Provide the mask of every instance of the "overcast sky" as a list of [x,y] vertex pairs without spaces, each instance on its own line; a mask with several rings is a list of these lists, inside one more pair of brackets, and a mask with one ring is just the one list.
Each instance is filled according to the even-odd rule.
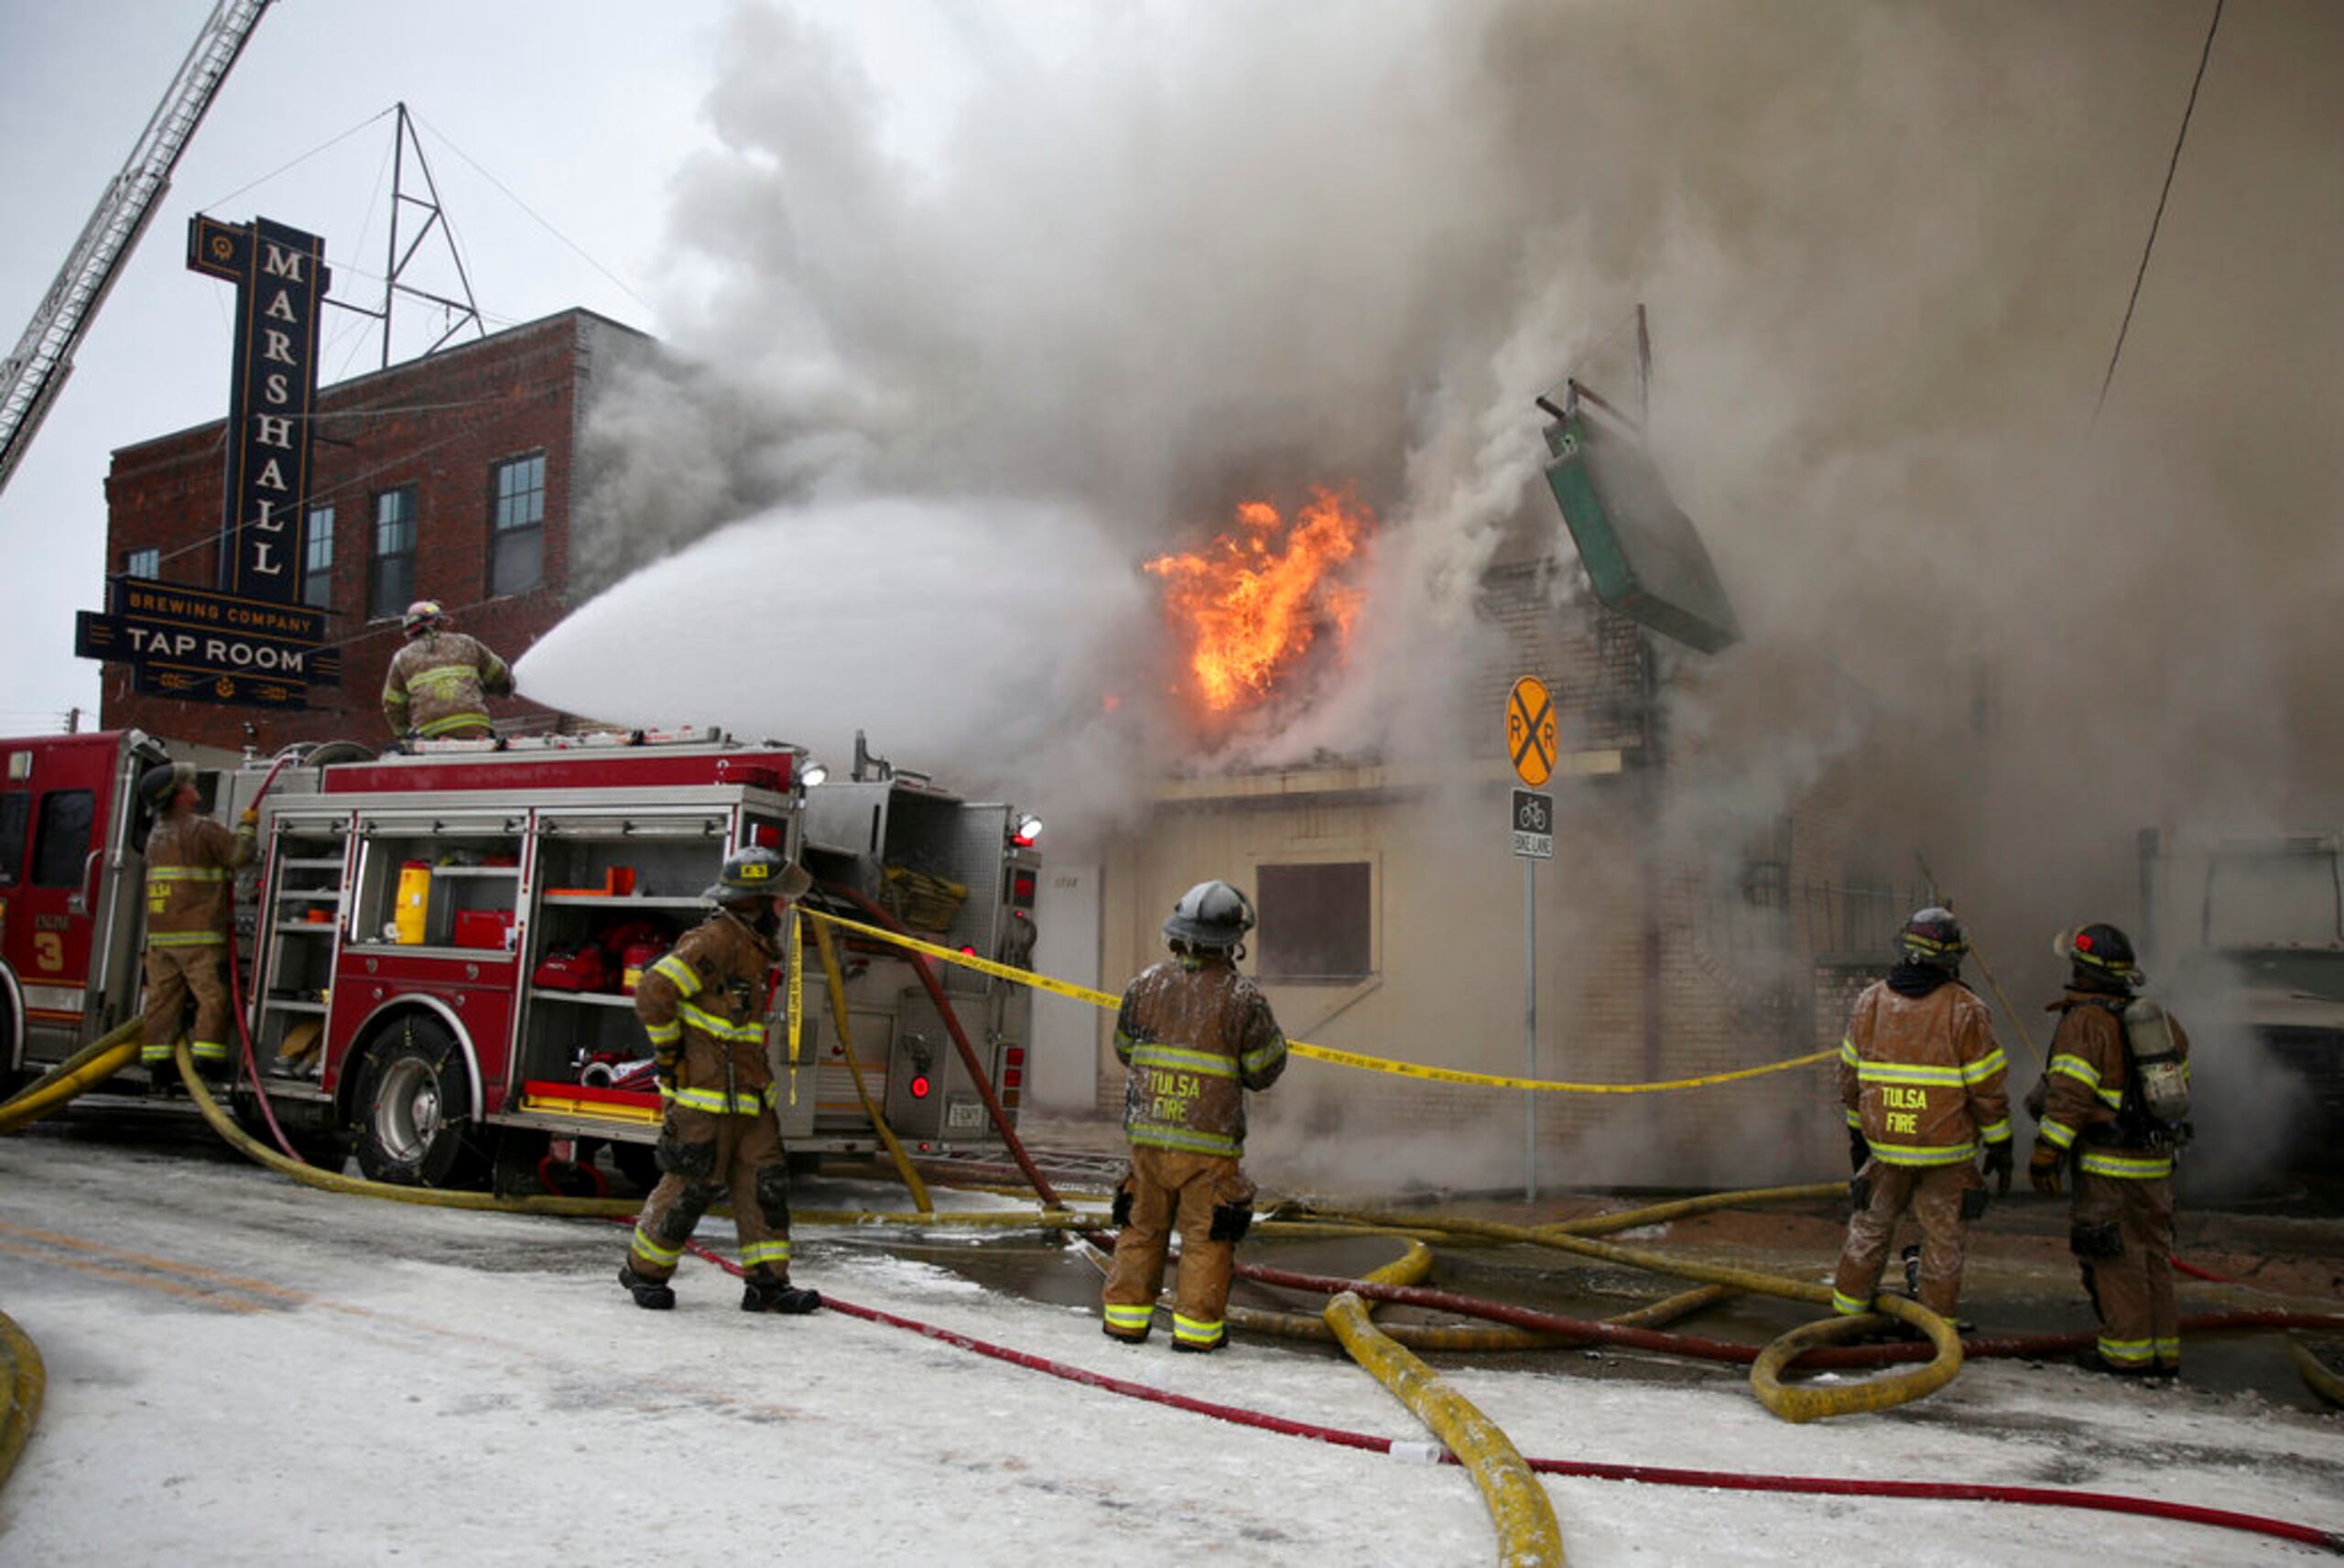
[[[71,657],[73,611],[102,607],[105,529],[103,485],[112,449],[222,416],[229,395],[231,288],[184,269],[185,224],[199,210],[236,223],[262,215],[324,235],[337,297],[375,305],[384,270],[394,103],[407,103],[491,330],[581,306],[657,333],[663,294],[660,256],[673,170],[709,138],[700,110],[713,81],[721,0],[690,0],[658,7],[606,0],[549,4],[283,0],[270,7],[190,146],[147,232],[79,349],[72,375],[0,501],[7,614],[0,618],[0,733],[57,728],[70,705],[95,706],[99,665]],[[212,0],[109,0],[87,5],[0,0],[0,185],[9,207],[0,229],[0,335],[11,350],[214,6]],[[901,98],[887,106],[909,153],[937,124],[971,31],[915,0],[824,8],[832,27],[885,39]],[[328,384],[376,368],[380,328],[330,308],[320,376]]]

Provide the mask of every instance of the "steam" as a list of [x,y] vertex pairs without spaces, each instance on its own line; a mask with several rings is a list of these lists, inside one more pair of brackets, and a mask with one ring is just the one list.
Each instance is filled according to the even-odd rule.
[[[1458,744],[1457,694],[1493,646],[1471,613],[1483,566],[1512,532],[1556,533],[1530,398],[1571,370],[1628,396],[1623,322],[1642,299],[1657,332],[1649,439],[1678,500],[1702,525],[1749,641],[1714,660],[1682,654],[1666,721],[1673,766],[1657,841],[1674,876],[1731,876],[1750,837],[1830,791],[1850,859],[1883,884],[1906,884],[1919,846],[2022,1006],[2056,990],[2048,932],[2133,909],[2132,831],[2151,822],[2336,820],[2344,760],[2335,412],[2344,395],[2344,17],[2315,7],[2235,9],[2221,36],[2113,394],[2095,426],[2092,408],[2203,34],[2202,5],[2117,0],[1926,7],[1397,0],[1376,5],[1067,7],[1047,49],[955,7],[980,67],[951,108],[800,10],[738,5],[706,110],[720,145],[678,178],[670,343],[693,368],[646,366],[591,411],[585,512],[610,542],[591,569],[626,580],[529,655],[530,693],[603,717],[645,716],[676,668],[700,674],[701,718],[838,748],[853,726],[939,774],[1032,780],[1057,816],[1106,822],[1172,759],[1136,559],[1190,544],[1253,493],[1290,507],[1314,483],[1351,484],[1385,525],[1346,670],[1220,762],[1277,764],[1327,752],[1405,759]],[[943,131],[907,146],[888,105],[914,98]]]

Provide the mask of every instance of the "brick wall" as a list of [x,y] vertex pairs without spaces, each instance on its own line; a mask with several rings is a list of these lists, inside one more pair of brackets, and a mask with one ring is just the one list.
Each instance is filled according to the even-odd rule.
[[[134,694],[127,666],[107,664],[102,680],[102,723],[231,748],[244,743],[247,723],[265,753],[294,741],[349,738],[378,744],[388,738],[378,703],[385,668],[402,640],[397,619],[368,616],[375,495],[407,485],[417,492],[413,597],[440,599],[465,629],[513,661],[567,612],[575,434],[599,344],[641,336],[584,311],[570,311],[320,391],[308,505],[334,507],[334,554],[328,637],[344,657],[341,686],[312,687],[308,709],[286,711],[188,702]],[[224,459],[224,420],[116,450],[107,482],[109,572],[119,572],[136,549],[158,549],[161,581],[215,587]],[[540,583],[528,591],[492,597],[490,579],[494,465],[541,452],[546,459]],[[555,717],[524,701],[493,701],[499,723],[544,726]]]

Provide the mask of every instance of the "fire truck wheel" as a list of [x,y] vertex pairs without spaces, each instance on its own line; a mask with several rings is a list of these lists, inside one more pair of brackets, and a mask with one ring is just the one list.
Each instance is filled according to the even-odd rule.
[[429,1015],[412,1014],[392,1022],[368,1044],[358,1102],[356,1153],[363,1173],[370,1180],[396,1184],[445,1188],[475,1188],[489,1175],[492,1150],[484,1130],[474,1124],[470,1084],[461,1050],[446,1026]]

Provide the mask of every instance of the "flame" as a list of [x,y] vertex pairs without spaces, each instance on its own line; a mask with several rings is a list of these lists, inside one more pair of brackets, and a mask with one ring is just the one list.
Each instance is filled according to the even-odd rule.
[[1221,534],[1202,552],[1164,556],[1145,562],[1145,569],[1165,579],[1167,615],[1184,643],[1198,697],[1209,712],[1221,714],[1259,702],[1300,662],[1322,631],[1332,628],[1338,647],[1346,642],[1363,603],[1364,592],[1343,580],[1342,568],[1362,558],[1373,514],[1344,493],[1318,487],[1288,526],[1277,508],[1264,501],[1246,501],[1235,508],[1236,531]]

